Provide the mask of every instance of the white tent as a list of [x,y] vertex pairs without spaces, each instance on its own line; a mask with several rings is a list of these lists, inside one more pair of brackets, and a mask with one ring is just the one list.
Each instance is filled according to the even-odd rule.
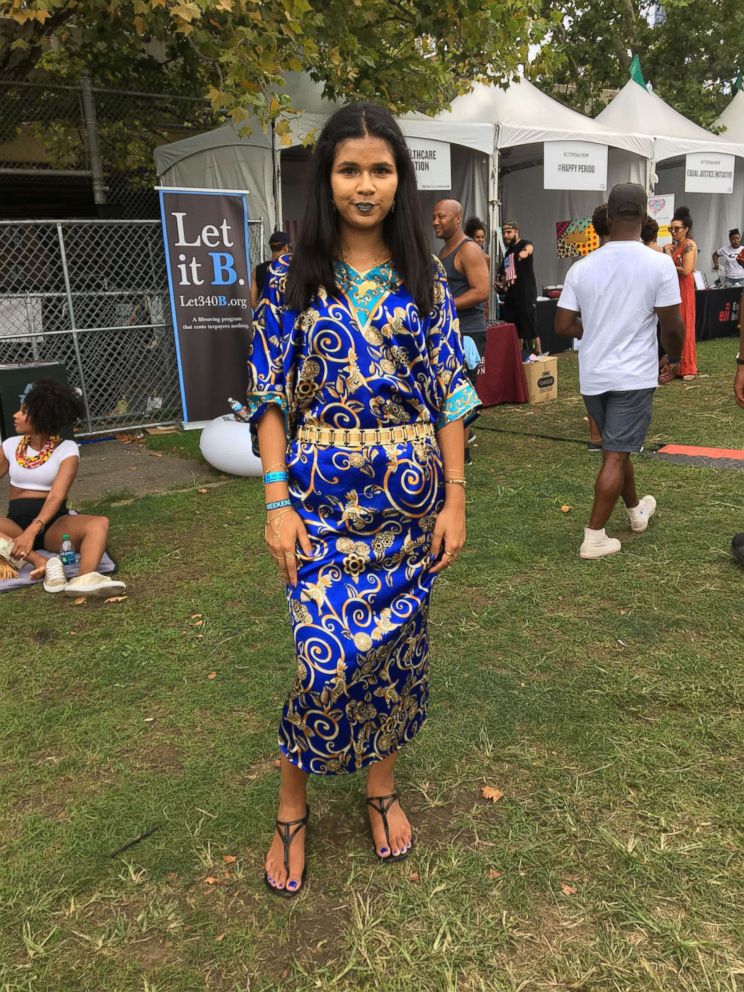
[[[229,125],[155,149],[156,170],[162,185],[194,187],[244,189],[249,192],[250,216],[263,219],[266,232],[282,226],[295,235],[304,212],[308,150],[303,146],[307,136],[320,131],[327,117],[339,106],[322,98],[321,87],[304,74],[288,73],[285,86],[299,112],[289,118],[290,143],[285,147],[274,135],[266,135],[256,119],[249,120],[250,135],[241,138],[238,128]],[[423,209],[430,210],[435,200],[451,193],[463,201],[468,212],[487,216],[489,165],[494,145],[494,126],[486,123],[442,121],[417,114],[397,118],[405,137],[447,142],[451,147],[452,191],[421,193]]]
[[[689,121],[655,94],[630,79],[613,100],[596,118],[598,124],[613,127],[625,127],[653,138],[655,171],[659,175],[655,180],[655,191],[658,195],[675,194],[675,206],[688,205],[693,218],[693,236],[699,248],[698,268],[708,274],[709,282],[715,277],[712,271],[711,253],[727,242],[727,231],[734,226],[742,226],[744,207],[744,134],[716,135]],[[708,151],[737,155],[733,194],[711,193],[685,193],[685,153]]]
[[500,193],[493,196],[490,224],[493,232],[499,224],[499,203],[501,217],[518,221],[522,235],[535,243],[535,267],[538,286],[560,282],[573,260],[558,258],[556,250],[556,222],[589,215],[606,197],[606,193],[564,190],[545,190],[543,184],[543,143],[553,141],[585,141],[608,146],[608,188],[620,181],[646,182],[647,163],[651,155],[652,143],[648,137],[628,130],[606,127],[552,99],[524,78],[509,83],[508,88],[476,83],[468,94],[457,98],[449,111],[439,115],[438,120],[490,122],[497,128],[492,171],[500,180]]
[[714,124],[723,129],[721,137],[728,141],[744,142],[744,89],[740,89]]
[[264,133],[258,121],[250,120],[251,134],[241,138],[239,131],[231,124],[175,142],[157,147],[154,152],[156,171],[161,184],[165,186],[218,189],[247,190],[250,195],[250,214],[253,219],[263,218],[265,227],[270,232],[276,225],[274,168],[271,136]]
[[638,133],[653,139],[653,160],[657,163],[691,152],[700,151],[715,151],[744,156],[744,143],[727,141],[690,121],[655,94],[631,79],[594,120],[603,127]]

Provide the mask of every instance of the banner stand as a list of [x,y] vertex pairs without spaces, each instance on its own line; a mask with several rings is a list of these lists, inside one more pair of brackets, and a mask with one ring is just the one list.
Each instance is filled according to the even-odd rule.
[[162,225],[182,407],[184,429],[193,429],[228,411],[227,397],[244,397],[247,387],[247,359],[251,336],[251,313],[249,296],[251,273],[249,253],[247,192],[243,190],[221,190],[184,187],[156,187],[160,200]]

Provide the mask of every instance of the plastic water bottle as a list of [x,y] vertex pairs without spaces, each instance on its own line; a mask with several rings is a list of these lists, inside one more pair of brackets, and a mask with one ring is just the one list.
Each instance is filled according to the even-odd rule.
[[72,543],[68,534],[64,534],[61,543],[59,556],[65,571],[76,564],[76,554]]
[[249,422],[249,417],[247,407],[236,400],[228,396],[228,402],[237,420],[244,422]]

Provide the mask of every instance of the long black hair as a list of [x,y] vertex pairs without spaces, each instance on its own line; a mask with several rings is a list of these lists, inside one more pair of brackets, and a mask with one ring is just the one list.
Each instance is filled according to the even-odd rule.
[[373,103],[360,102],[347,105],[334,113],[323,128],[312,158],[306,211],[286,281],[286,300],[290,309],[306,309],[322,285],[331,294],[338,292],[333,266],[340,249],[337,215],[332,200],[330,177],[336,148],[343,140],[373,136],[384,140],[390,145],[396,165],[398,181],[393,210],[383,220],[383,236],[397,271],[413,297],[422,317],[430,312],[433,302],[433,262],[420,210],[415,173],[402,132],[389,111]]
[[22,407],[35,430],[44,435],[56,435],[60,429],[84,416],[85,408],[82,400],[72,388],[54,379],[41,379],[36,382],[23,399]]

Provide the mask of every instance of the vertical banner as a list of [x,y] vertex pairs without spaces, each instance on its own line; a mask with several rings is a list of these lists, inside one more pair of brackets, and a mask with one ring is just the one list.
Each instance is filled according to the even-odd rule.
[[669,228],[672,221],[675,208],[675,194],[661,194],[648,198],[647,207],[648,216],[657,222],[659,229],[657,243],[661,245],[671,244],[672,240],[671,233]]
[[251,314],[249,300],[250,272],[247,199],[245,193],[203,190],[160,189],[161,215],[172,310],[184,423],[210,420],[227,411],[227,396],[243,398],[247,387],[247,357],[251,334]]

